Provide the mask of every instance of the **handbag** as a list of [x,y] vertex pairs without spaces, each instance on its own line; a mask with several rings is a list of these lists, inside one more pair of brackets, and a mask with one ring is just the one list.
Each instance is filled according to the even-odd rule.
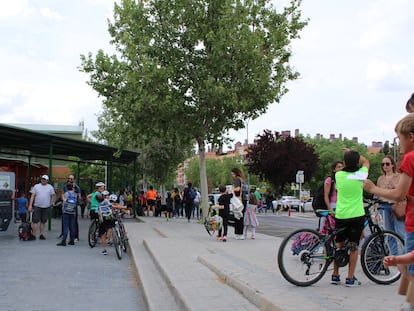
[[405,220],[406,211],[407,201],[405,200],[403,201],[397,202],[392,205],[392,211],[395,216],[397,219],[398,220]]
[[242,212],[242,211],[244,207],[243,203],[241,201],[238,197],[234,196],[233,196],[230,201],[231,204],[234,212]]

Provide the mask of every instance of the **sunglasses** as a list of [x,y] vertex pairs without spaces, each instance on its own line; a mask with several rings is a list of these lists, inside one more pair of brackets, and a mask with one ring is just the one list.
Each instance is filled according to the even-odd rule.
[[380,165],[384,166],[390,166],[391,164],[391,162],[385,162]]

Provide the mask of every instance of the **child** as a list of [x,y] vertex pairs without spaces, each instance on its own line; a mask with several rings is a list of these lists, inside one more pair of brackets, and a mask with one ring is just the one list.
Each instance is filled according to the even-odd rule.
[[[383,198],[398,202],[402,201],[407,197],[407,201],[405,225],[406,233],[405,252],[409,253],[414,250],[414,203],[413,199],[414,193],[414,184],[413,180],[414,176],[414,113],[410,113],[400,120],[395,127],[395,131],[400,141],[400,150],[404,155],[399,169],[401,174],[399,181],[394,189],[381,188],[377,186],[370,180],[365,181],[364,189],[369,192]],[[414,310],[414,265],[398,265],[399,270],[401,271],[402,275],[398,292],[402,295],[406,295],[406,305],[405,310]]]
[[413,93],[408,101],[407,101],[406,106],[406,110],[409,114],[410,113],[414,112],[414,93]]
[[166,205],[166,220],[169,221],[169,219],[173,217],[173,199],[171,195],[171,192],[167,192]]
[[69,245],[74,245],[74,241],[76,236],[76,218],[77,200],[78,196],[76,193],[72,183],[68,182],[65,186],[66,192],[62,193],[61,196],[63,202],[62,213],[62,224],[63,228],[62,235],[62,240],[56,246],[66,246],[66,240],[69,232],[70,234],[70,238]]
[[[336,238],[336,248],[342,248],[344,241],[348,240],[350,243],[348,270],[345,286],[350,287],[360,286],[361,282],[355,277],[355,270],[358,258],[358,247],[364,227],[365,215],[365,211],[363,203],[363,181],[368,176],[369,166],[369,161],[356,151],[344,148],[344,165],[343,169],[335,173],[336,187],[338,191],[335,219],[335,227],[338,231]],[[331,284],[337,285],[341,283],[339,272],[339,267],[334,260],[334,267],[331,279]]]
[[414,251],[410,251],[412,252],[403,255],[395,256],[394,255],[390,256],[386,256],[384,259],[384,265],[387,269],[388,266],[395,266],[399,264],[403,265],[414,264]]
[[19,217],[22,222],[26,222],[27,220],[27,213],[28,201],[26,197],[24,192],[21,192],[19,197],[16,200],[18,208],[18,213]]
[[109,192],[105,190],[105,191],[96,195],[96,199],[99,203],[98,212],[100,219],[99,229],[99,233],[101,237],[102,249],[102,254],[107,256],[106,243],[107,245],[106,238],[110,240],[112,228],[114,227],[114,220],[112,216],[112,208],[111,204],[109,200]]
[[247,236],[248,227],[251,226],[252,233],[251,236],[252,239],[255,239],[255,230],[258,225],[258,221],[256,215],[257,208],[258,204],[258,200],[256,195],[252,192],[249,196],[249,201],[246,207],[244,218],[244,237],[246,240]]
[[222,241],[225,242],[227,241],[228,223],[229,214],[230,210],[230,200],[232,196],[232,195],[227,193],[227,189],[225,185],[220,185],[219,188],[221,195],[218,199],[218,205],[212,207],[220,209],[219,210],[219,216],[222,217],[222,228],[220,228],[218,232],[217,239]]

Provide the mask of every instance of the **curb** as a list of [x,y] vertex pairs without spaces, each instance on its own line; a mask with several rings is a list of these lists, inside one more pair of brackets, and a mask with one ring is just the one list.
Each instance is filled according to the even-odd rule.
[[248,300],[262,311],[284,311],[280,307],[276,305],[271,301],[264,297],[261,292],[237,279],[233,277],[229,274],[224,272],[217,268],[213,265],[209,263],[203,257],[199,256],[197,258],[199,262],[206,266],[224,280],[224,282],[236,290],[244,296]]
[[163,268],[158,261],[156,257],[149,246],[146,240],[144,238],[143,243],[143,244],[148,253],[153,260],[153,262],[157,269],[160,273],[161,276],[165,281],[168,287],[171,291],[174,296],[177,303],[182,310],[191,311],[191,309],[181,293],[173,284],[171,280],[168,276],[168,274]]

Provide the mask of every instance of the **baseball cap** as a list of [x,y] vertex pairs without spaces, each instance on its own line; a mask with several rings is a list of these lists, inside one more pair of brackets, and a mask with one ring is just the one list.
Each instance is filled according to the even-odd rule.
[[41,179],[44,179],[48,181],[49,179],[48,175],[43,175],[42,174]]
[[99,187],[105,186],[105,183],[101,182],[97,182],[99,183],[95,183],[97,184],[94,186]]

